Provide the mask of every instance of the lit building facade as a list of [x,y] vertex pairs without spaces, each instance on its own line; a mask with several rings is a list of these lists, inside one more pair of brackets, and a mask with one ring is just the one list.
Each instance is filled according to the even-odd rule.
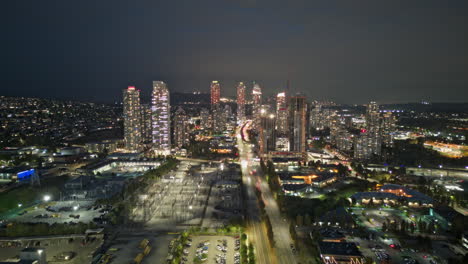
[[141,132],[142,138],[142,143],[147,144],[151,143],[152,141],[152,115],[151,106],[147,104],[141,104],[141,128],[142,134]]
[[396,119],[392,112],[385,112],[382,117],[381,129],[382,133],[382,138],[383,144],[389,147],[392,147],[394,143],[394,138],[396,127]]
[[245,95],[246,87],[243,82],[239,82],[238,86],[237,87],[237,119],[238,123],[239,123],[245,120]]
[[306,111],[307,107],[306,102],[306,98],[303,96],[294,96],[289,98],[288,110],[289,112],[289,137],[290,151],[301,152],[306,152]]
[[321,105],[318,103],[316,103],[314,107],[314,108],[311,109],[310,114],[310,121],[309,119],[310,127],[313,129],[320,130],[324,129],[323,122],[323,118],[321,109]]
[[369,142],[372,153],[378,156],[382,155],[381,154],[382,137],[381,128],[381,119],[379,111],[379,105],[375,102],[370,102],[367,107],[366,116],[367,137],[369,137]]
[[380,153],[380,145],[376,144],[374,135],[365,131],[366,132],[362,131],[359,135],[355,137],[354,144],[354,158],[358,160],[367,160],[371,158],[375,154]]
[[274,114],[266,109],[262,109],[260,121],[259,136],[259,149],[262,156],[268,153],[268,151],[274,151],[276,148],[276,118]]
[[170,117],[170,98],[169,91],[165,83],[161,81],[153,81],[152,103],[151,107],[152,113],[152,126],[153,148],[157,156],[158,155],[169,155],[171,150]]
[[213,131],[217,133],[223,131],[225,126],[224,117],[225,115],[220,103],[220,83],[217,81],[212,81],[210,88],[211,94],[211,101],[212,127]]
[[288,111],[287,107],[286,92],[282,92],[277,94],[276,101],[276,118],[277,120],[276,124],[277,134],[282,137],[287,136],[288,134]]
[[210,88],[211,100],[211,106],[216,105],[220,103],[220,83],[217,81],[212,81]]
[[262,101],[262,93],[261,88],[258,83],[254,83],[253,89],[252,91],[253,107],[252,111],[254,124],[254,128],[257,129],[258,129],[260,122],[261,113],[260,113]]
[[141,123],[140,100],[140,91],[136,89],[132,86],[128,87],[128,88],[123,90],[123,107],[124,129],[124,141],[125,149],[131,152],[136,152],[140,150],[141,144]]
[[174,125],[174,145],[179,148],[181,148],[185,145],[189,143],[188,119],[188,117],[185,112],[180,106],[176,111],[174,115],[173,122],[174,122],[173,127]]
[[205,108],[202,108],[200,111],[200,127],[203,129],[210,129],[211,127],[211,118],[209,110]]

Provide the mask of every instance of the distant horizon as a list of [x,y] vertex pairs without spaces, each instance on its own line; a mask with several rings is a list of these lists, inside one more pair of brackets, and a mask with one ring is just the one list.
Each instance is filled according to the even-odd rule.
[[460,102],[468,98],[468,41],[466,17],[468,10],[468,1],[405,1],[399,0],[379,2],[364,0],[357,3],[346,1],[301,1],[296,3],[272,0],[240,1],[142,1],[137,4],[122,0],[106,1],[81,0],[71,4],[66,1],[6,1],[3,6],[4,11],[2,32],[5,40],[0,43],[4,55],[0,64],[0,94],[11,96],[29,96],[105,102],[120,100],[120,90],[130,85],[140,88],[144,94],[150,93],[152,80],[164,80],[171,91],[188,92],[193,90],[208,91],[211,80],[221,81],[221,96],[234,96],[236,82],[244,81],[250,89],[254,80],[262,86],[265,94],[272,94],[284,89],[289,79],[291,92],[300,92],[315,100],[331,100],[339,103],[362,104],[372,100],[384,103],[421,101]]
[[[376,100],[372,100],[368,102],[360,103],[344,103],[326,99],[322,100],[315,99],[311,99],[306,96],[306,100],[308,103],[313,101],[324,102],[332,102],[338,105],[363,106],[367,104],[372,101],[375,101],[379,105],[417,104],[422,104],[422,102],[427,102],[430,104],[468,104],[468,101],[454,101],[450,102],[442,101],[428,101],[428,100],[396,102],[380,102]],[[66,101],[82,103],[88,103],[109,104],[122,103],[122,100],[112,101],[96,101],[77,99],[68,98],[50,97],[28,96],[16,96],[0,95],[0,96],[4,97],[15,98],[20,98],[41,99],[45,100]],[[181,92],[177,91],[173,92],[170,91],[170,94],[191,94],[199,91],[189,92]],[[235,99],[235,96],[225,96],[221,95],[221,98]],[[148,95],[141,95],[140,93],[140,98],[150,98],[150,94]],[[208,96],[211,94],[208,92],[201,92],[199,93]],[[265,98],[261,99],[264,100]]]

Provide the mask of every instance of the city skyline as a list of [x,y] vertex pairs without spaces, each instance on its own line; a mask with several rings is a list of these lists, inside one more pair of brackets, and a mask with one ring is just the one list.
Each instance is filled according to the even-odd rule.
[[0,97],[0,264],[147,263],[189,264],[468,264],[468,33],[468,0],[369,1],[243,0],[166,1],[140,0],[25,1],[4,1],[2,22]]

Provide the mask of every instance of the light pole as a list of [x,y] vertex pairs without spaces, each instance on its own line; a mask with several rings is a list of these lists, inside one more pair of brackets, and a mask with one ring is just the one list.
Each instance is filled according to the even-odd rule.
[[51,200],[51,196],[49,195],[44,195],[43,200],[45,202],[47,202]]

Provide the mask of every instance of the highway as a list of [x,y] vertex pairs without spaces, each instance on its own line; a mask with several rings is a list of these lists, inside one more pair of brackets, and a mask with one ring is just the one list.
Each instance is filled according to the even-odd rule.
[[[295,257],[290,246],[293,243],[289,231],[289,223],[281,217],[280,211],[277,203],[273,196],[269,187],[264,178],[260,168],[259,163],[254,161],[252,148],[250,143],[244,141],[239,130],[238,137],[238,145],[240,156],[240,160],[242,168],[244,185],[247,186],[247,195],[249,203],[248,208],[251,208],[250,202],[254,200],[257,211],[256,217],[258,214],[257,199],[255,193],[255,186],[257,183],[261,190],[265,204],[265,209],[270,219],[272,226],[274,236],[276,253],[275,259],[277,263],[286,264],[296,263]],[[264,237],[260,243],[256,242],[259,260],[259,263],[274,263],[270,261],[261,261],[261,252],[263,247],[269,248],[268,239],[263,225],[259,225],[260,219],[256,221],[249,221],[253,226],[255,233],[261,233],[260,229],[264,230],[263,234],[257,234],[257,238]],[[268,250],[264,252],[268,255]],[[249,173],[254,170],[254,173]]]
[[256,251],[257,263],[276,263],[276,258],[272,255],[274,254],[270,248],[266,231],[262,221],[255,191],[255,182],[253,178],[249,173],[251,170],[251,163],[253,160],[253,156],[250,144],[244,142],[239,132],[237,137],[240,161],[243,176],[242,180],[245,187],[247,204],[246,205],[248,225],[248,232],[247,232],[249,241],[255,246]]

